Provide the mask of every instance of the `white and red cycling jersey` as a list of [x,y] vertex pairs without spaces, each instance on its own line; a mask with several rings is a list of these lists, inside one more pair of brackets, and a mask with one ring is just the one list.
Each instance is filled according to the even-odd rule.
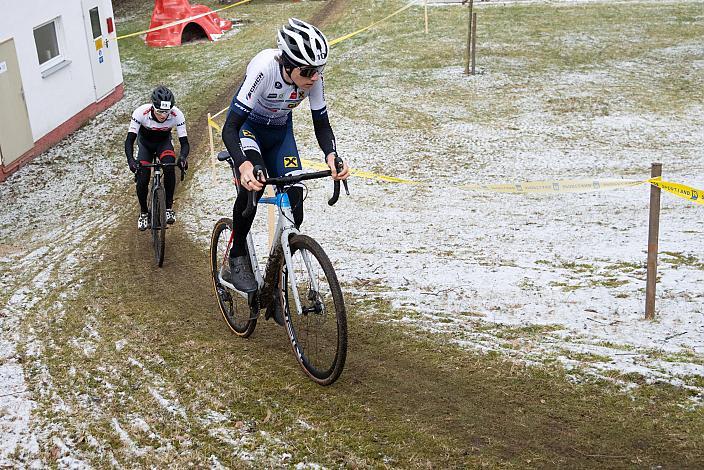
[[174,106],[171,110],[167,118],[163,123],[156,120],[152,110],[152,104],[148,103],[137,108],[132,115],[128,131],[139,135],[140,137],[152,142],[158,141],[171,138],[171,130],[175,127],[179,138],[187,136],[185,117],[183,113],[179,108]]

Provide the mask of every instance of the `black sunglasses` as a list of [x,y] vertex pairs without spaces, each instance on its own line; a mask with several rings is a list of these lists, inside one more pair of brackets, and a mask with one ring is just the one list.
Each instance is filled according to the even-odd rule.
[[319,67],[299,67],[300,75],[303,77],[307,78],[311,78],[317,73],[321,74],[325,66],[321,66]]

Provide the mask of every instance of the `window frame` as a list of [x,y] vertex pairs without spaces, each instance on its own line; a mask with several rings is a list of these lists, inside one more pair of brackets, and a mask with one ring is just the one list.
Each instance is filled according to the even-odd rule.
[[[52,73],[61,69],[70,62],[65,55],[65,44],[63,38],[63,27],[60,15],[35,27],[32,30],[36,54],[40,72],[42,73],[42,77],[46,77]],[[37,30],[51,24],[53,23],[58,54],[43,63],[39,63],[39,52],[37,43],[37,39],[35,34]]]

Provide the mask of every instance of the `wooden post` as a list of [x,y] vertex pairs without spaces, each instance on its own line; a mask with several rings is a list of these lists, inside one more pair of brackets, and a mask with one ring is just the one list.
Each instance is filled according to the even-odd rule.
[[[661,189],[651,184],[650,199],[649,228],[648,240],[647,263],[646,294],[645,318],[651,320],[655,318],[655,300],[657,269],[657,261],[659,230],[660,200]],[[651,163],[651,178],[662,176],[662,163]]]
[[213,136],[212,127],[210,123],[212,119],[211,113],[207,113],[207,123],[209,135],[209,139],[211,154],[210,152],[211,159],[214,155],[214,143]]
[[469,75],[470,71],[471,46],[472,28],[472,20],[473,0],[469,0],[468,19],[467,42],[466,53],[465,72],[464,70],[465,75]]
[[472,17],[472,36],[471,59],[471,74],[473,75],[475,74],[476,54],[476,38],[477,18],[477,14],[473,12]]
[[211,113],[208,113],[207,116],[207,121],[206,121],[208,129],[209,138],[210,152],[208,163],[210,168],[211,176],[211,180],[214,181],[216,180],[216,176],[214,157],[215,153],[214,146],[213,131],[212,127],[210,123],[212,118]]
[[425,22],[425,34],[428,34],[428,11],[427,0],[425,0],[424,16]]

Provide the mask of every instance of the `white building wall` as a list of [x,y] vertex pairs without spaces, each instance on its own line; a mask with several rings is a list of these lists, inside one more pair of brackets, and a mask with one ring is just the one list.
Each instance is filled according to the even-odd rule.
[[[36,141],[96,101],[93,78],[90,61],[95,56],[95,50],[89,50],[88,35],[81,0],[0,0],[0,41],[13,38],[15,43],[33,137]],[[67,66],[46,77],[42,77],[33,32],[34,28],[59,17],[61,28],[58,33],[62,55],[72,62]],[[119,85],[123,80],[114,32],[110,35],[111,63],[114,74],[114,86]],[[111,0],[99,0],[98,4],[103,16],[113,16]]]

